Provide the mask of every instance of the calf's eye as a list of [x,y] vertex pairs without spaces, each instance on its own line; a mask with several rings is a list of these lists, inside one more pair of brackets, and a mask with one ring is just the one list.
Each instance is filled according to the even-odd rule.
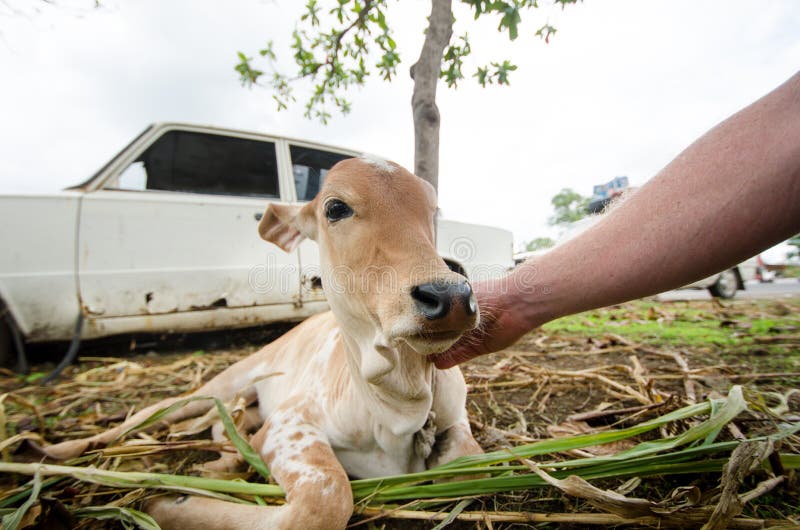
[[353,211],[351,207],[344,202],[338,199],[331,199],[325,205],[325,215],[330,222],[335,222],[353,215]]

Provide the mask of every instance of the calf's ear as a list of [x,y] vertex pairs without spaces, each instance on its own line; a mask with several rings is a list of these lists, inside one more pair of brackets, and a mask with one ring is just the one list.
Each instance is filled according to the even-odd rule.
[[270,203],[267,208],[259,224],[258,228],[261,238],[278,246],[286,252],[292,252],[305,238],[316,239],[316,221],[313,202],[311,202],[304,205],[297,205],[277,203]]

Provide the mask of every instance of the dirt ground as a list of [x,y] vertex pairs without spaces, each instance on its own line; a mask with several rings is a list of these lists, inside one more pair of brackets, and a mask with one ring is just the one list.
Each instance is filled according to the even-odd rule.
[[[487,452],[545,438],[567,436],[609,427],[626,427],[688,404],[724,395],[733,384],[740,384],[771,406],[784,405],[784,418],[800,423],[800,299],[774,300],[663,302],[644,300],[561,319],[531,333],[508,350],[469,362],[462,367],[469,387],[467,406],[475,436]],[[16,434],[39,433],[49,442],[88,435],[125,417],[126,411],[194,388],[231,363],[254,351],[259,344],[249,342],[212,348],[164,348],[126,353],[127,346],[110,347],[68,369],[57,386],[39,387],[36,382],[51,366],[38,364],[26,379],[6,372],[0,378],[0,392],[5,393],[0,441]],[[467,510],[548,513],[588,512],[589,505],[549,488],[476,498]],[[788,481],[744,508],[743,515],[786,525],[800,524],[800,501],[796,480],[791,473]],[[648,478],[638,484],[632,495],[658,500],[668,497],[675,488],[690,484],[713,490],[718,477],[683,475],[678,478]],[[157,455],[122,464],[122,468],[191,473],[193,465],[204,458],[199,451],[183,451],[166,461]],[[449,528],[497,528],[556,527],[553,523],[504,523],[487,520],[475,522],[456,521]],[[434,528],[435,522],[381,519],[359,525],[365,528]],[[33,461],[39,457],[24,443],[10,446],[3,453],[5,460]],[[765,427],[763,420],[754,417],[737,422],[732,429],[750,436]],[[0,480],[0,499],[26,478],[8,475]],[[52,494],[65,503],[84,493],[71,484]],[[605,488],[618,488],[623,481],[599,484]],[[582,524],[563,524],[560,528],[583,528]],[[107,498],[121,498],[123,492],[110,492]],[[111,522],[94,527],[117,527]],[[353,524],[365,521],[355,516]]]

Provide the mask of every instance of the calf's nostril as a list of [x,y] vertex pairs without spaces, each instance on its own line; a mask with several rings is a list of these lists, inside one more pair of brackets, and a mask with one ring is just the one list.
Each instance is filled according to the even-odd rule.
[[467,315],[474,315],[477,311],[477,303],[473,294],[473,290],[468,282],[465,281],[457,284],[454,284],[451,290],[452,297],[456,299],[458,303],[462,304]]
[[462,301],[464,305],[465,311],[467,315],[471,316],[476,314],[478,309],[477,302],[474,296],[470,292],[470,294],[462,298]]
[[478,309],[474,294],[470,285],[467,281],[455,282],[431,282],[418,285],[412,288],[410,293],[419,311],[429,320],[440,319],[448,315],[453,307],[463,307],[463,313],[469,316],[475,315]]
[[467,311],[469,315],[474,315],[477,311],[478,308],[477,303],[474,297],[470,297],[466,305]]
[[450,294],[448,289],[444,286],[431,283],[414,286],[411,291],[411,295],[421,313],[430,320],[442,318],[447,315],[450,309]]

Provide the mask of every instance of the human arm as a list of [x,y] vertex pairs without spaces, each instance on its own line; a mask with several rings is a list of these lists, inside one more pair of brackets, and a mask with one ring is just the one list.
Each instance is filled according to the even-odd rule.
[[685,285],[726,269],[800,231],[800,72],[767,95],[719,124],[697,140],[647,183],[582,234],[538,258],[527,261],[502,280],[479,282],[473,286],[482,312],[483,325],[449,350],[433,358],[438,368],[448,367],[473,357],[507,347],[530,330],[558,317],[646,296]]

